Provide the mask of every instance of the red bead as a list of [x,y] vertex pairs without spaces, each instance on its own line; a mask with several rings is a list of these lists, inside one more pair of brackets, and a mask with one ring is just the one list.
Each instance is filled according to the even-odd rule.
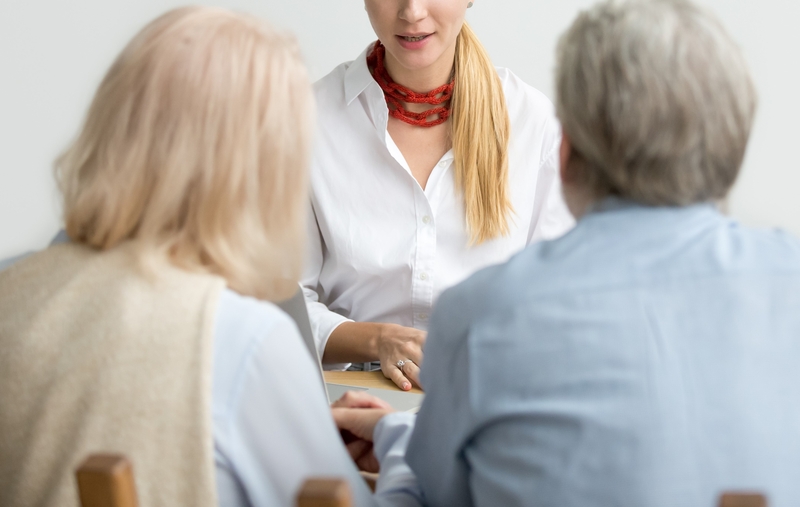
[[[450,106],[449,102],[452,96],[454,85],[454,80],[427,93],[418,93],[394,82],[385,69],[385,48],[381,42],[377,41],[372,51],[367,57],[367,63],[375,80],[383,90],[389,110],[391,116],[411,125],[423,127],[432,127],[444,123],[450,116]],[[420,113],[409,112],[403,107],[402,102],[409,103],[424,103],[438,106]],[[428,122],[429,117],[438,115],[437,119]]]

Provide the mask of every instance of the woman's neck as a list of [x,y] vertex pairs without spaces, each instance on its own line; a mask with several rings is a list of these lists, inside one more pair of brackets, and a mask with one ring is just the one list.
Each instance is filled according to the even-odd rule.
[[[452,78],[455,56],[455,44],[444,52],[438,60],[426,68],[410,70],[400,65],[387,50],[385,60],[386,70],[393,81],[413,91],[423,93],[433,90],[449,82]],[[423,111],[431,107],[426,104],[407,104],[407,110],[415,112]]]

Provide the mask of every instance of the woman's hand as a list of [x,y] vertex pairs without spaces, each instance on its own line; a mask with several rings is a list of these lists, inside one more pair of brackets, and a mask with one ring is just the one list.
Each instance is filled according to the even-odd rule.
[[419,379],[419,371],[423,358],[422,350],[426,339],[426,333],[416,329],[393,324],[382,324],[378,338],[378,354],[384,376],[392,380],[400,388],[405,391],[410,390],[413,384],[420,386]]
[[[412,383],[419,386],[419,370],[423,357],[422,351],[426,337],[426,332],[394,324],[363,322],[345,322],[335,328],[328,339],[322,360],[323,364],[362,362],[370,362],[376,359],[380,360],[383,374],[394,382],[400,389],[407,390],[411,389]],[[401,370],[397,363],[402,360],[404,363]]]
[[348,432],[357,438],[369,442],[373,441],[374,430],[380,420],[388,414],[395,411],[392,409],[365,409],[333,408],[332,410],[334,419],[340,431],[344,431]]
[[331,408],[359,408],[368,409],[372,408],[393,411],[393,409],[389,403],[365,392],[364,391],[348,391],[337,400],[331,404]]
[[[374,455],[372,437],[375,426],[382,416],[394,411],[388,403],[375,397],[359,391],[349,391],[331,405],[334,419],[340,430],[341,435],[351,457],[361,471],[373,473],[379,473],[379,464]],[[366,439],[363,435],[368,435]]]

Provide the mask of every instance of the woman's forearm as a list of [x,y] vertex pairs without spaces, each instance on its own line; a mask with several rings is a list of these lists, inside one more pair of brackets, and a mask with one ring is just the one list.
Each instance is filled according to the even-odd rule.
[[327,364],[379,361],[378,346],[382,324],[365,322],[345,322],[335,328],[328,339],[322,361]]
[[329,364],[380,361],[383,374],[403,390],[410,390],[413,384],[419,385],[419,367],[422,363],[422,350],[427,334],[423,331],[395,324],[346,322],[337,327],[328,339],[322,362]]

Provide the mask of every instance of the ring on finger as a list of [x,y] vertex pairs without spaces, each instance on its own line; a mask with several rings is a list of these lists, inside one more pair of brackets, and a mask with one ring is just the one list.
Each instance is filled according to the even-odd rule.
[[405,359],[407,360],[398,360],[396,364],[397,368],[403,371],[403,367],[405,364],[412,363],[413,365],[413,361],[409,359]]

